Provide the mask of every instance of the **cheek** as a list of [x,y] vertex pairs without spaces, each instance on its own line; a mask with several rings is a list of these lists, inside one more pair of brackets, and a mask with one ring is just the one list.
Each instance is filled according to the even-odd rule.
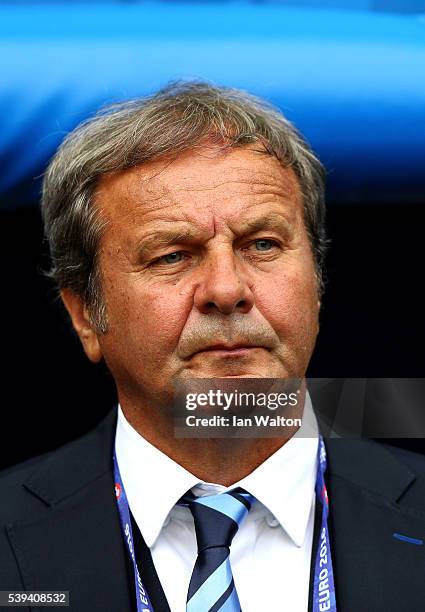
[[287,271],[274,278],[272,282],[264,283],[261,288],[261,294],[257,296],[257,304],[262,313],[267,319],[281,339],[286,344],[292,340],[296,343],[310,344],[309,340],[316,336],[318,329],[318,311],[316,283],[314,277],[308,269],[291,273]]
[[138,353],[147,354],[153,359],[171,351],[177,344],[190,309],[186,295],[179,292],[175,286],[160,287],[148,286],[136,283],[122,289],[119,295],[119,303],[115,304],[113,314],[119,314],[119,322],[111,318],[111,331],[114,324],[127,341]]

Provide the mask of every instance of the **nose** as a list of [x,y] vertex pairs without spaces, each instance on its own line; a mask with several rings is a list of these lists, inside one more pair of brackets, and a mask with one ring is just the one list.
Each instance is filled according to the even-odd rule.
[[238,261],[232,249],[228,248],[209,255],[200,273],[201,277],[194,294],[194,303],[196,307],[202,314],[206,314],[217,311],[223,314],[231,314],[236,311],[243,313],[249,312],[254,304],[254,296],[242,267],[242,262]]

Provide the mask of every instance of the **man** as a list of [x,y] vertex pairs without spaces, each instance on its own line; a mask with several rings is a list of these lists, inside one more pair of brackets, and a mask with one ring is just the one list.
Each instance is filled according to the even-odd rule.
[[425,469],[422,457],[361,440],[323,440],[303,382],[297,410],[303,424],[280,428],[274,437],[177,437],[172,406],[176,381],[190,386],[201,379],[245,379],[304,380],[318,331],[325,239],[322,167],[303,139],[280,113],[247,94],[202,83],[174,84],[149,98],[117,106],[97,115],[70,134],[54,157],[45,176],[42,209],[53,264],[50,272],[89,360],[105,361],[115,380],[119,404],[94,431],[60,449],[7,471],[2,477],[0,589],[7,590],[69,590],[71,609],[81,612],[99,610],[216,611],[424,610]]

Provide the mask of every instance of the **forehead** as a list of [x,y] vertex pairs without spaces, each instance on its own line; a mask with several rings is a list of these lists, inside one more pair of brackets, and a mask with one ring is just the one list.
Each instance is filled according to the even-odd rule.
[[230,220],[253,216],[258,212],[279,211],[289,218],[301,212],[301,195],[298,181],[292,169],[284,166],[274,157],[254,146],[223,151],[211,148],[184,152],[175,158],[151,162],[102,177],[96,191],[95,202],[112,225],[125,226],[136,224],[140,225],[162,219],[188,220],[205,217],[206,212],[215,217],[226,217]]

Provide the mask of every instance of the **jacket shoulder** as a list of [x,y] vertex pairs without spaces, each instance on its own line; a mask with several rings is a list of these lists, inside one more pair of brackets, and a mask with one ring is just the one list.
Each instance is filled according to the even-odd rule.
[[110,411],[105,418],[93,428],[79,437],[55,449],[9,467],[0,472],[0,488],[2,492],[0,508],[0,526],[16,521],[32,518],[50,505],[48,496],[44,495],[43,489],[37,497],[37,490],[27,485],[36,481],[44,481],[49,488],[60,487],[65,480],[74,480],[78,484],[78,477],[83,482],[85,475],[91,470],[100,472],[106,458],[106,449],[109,445],[115,424],[113,411]]
[[50,516],[57,509],[62,513],[78,495],[85,496],[91,490],[87,486],[99,479],[109,471],[112,458],[110,455],[113,442],[116,421],[114,411],[110,411],[106,417],[93,429],[76,439],[58,448],[10,467],[0,472],[0,487],[2,492],[0,506],[0,590],[23,590],[25,582],[22,572],[22,565],[18,563],[16,555],[22,544],[16,545],[15,534],[31,525],[40,525],[41,530],[46,528]]

